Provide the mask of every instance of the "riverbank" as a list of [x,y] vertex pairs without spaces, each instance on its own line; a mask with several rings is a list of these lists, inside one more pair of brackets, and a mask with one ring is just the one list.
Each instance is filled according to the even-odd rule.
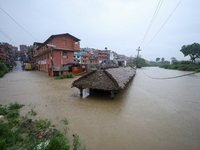
[[192,63],[191,61],[177,61],[173,62],[173,64],[166,64],[158,66],[161,68],[168,69],[178,70],[185,71],[191,71],[200,72],[200,62],[196,63]]

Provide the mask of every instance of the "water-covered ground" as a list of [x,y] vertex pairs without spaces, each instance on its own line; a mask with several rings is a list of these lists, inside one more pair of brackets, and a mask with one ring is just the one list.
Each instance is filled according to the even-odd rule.
[[155,80],[148,77],[143,73],[153,77],[167,77],[176,76],[188,73],[188,72],[161,69],[156,67],[138,69],[136,75],[122,92],[116,95],[114,100],[110,100],[110,93],[94,93],[82,99],[79,95],[79,90],[75,88],[71,88],[71,84],[75,79],[55,80],[42,71],[22,71],[20,62],[18,61],[15,69],[0,79],[0,103],[4,105],[16,101],[26,105],[21,110],[21,115],[25,115],[30,109],[30,105],[35,106],[34,110],[39,114],[31,118],[33,119],[44,118],[50,118],[53,124],[57,125],[58,128],[62,130],[65,125],[59,122],[66,117],[69,122],[69,135],[72,140],[72,133],[78,134],[83,143],[92,150],[118,150],[142,149],[167,150],[171,149],[178,150],[189,149],[196,150],[200,149],[200,87],[200,73],[180,78],[165,80]]

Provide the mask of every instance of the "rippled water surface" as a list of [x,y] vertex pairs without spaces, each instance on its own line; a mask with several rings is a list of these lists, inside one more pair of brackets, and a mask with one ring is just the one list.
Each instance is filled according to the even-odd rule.
[[0,103],[4,105],[14,101],[27,105],[22,108],[20,114],[25,115],[30,109],[30,104],[35,106],[34,110],[39,113],[31,119],[46,118],[51,119],[53,124],[57,125],[61,131],[64,126],[59,120],[66,118],[69,122],[69,138],[72,139],[72,133],[78,134],[83,144],[92,150],[122,150],[139,149],[168,150],[170,149],[179,150],[187,149],[200,150],[200,73],[180,78],[165,80],[157,80],[147,77],[145,73],[152,77],[168,77],[177,76],[189,73],[180,71],[162,69],[155,67],[138,69],[136,75],[126,87],[126,88],[116,95],[114,100],[110,100],[110,93],[93,93],[83,98],[79,97],[79,90],[75,88],[71,88],[71,84],[75,79],[54,80],[45,73],[40,71],[22,71],[19,61],[18,66],[11,72],[0,79]]

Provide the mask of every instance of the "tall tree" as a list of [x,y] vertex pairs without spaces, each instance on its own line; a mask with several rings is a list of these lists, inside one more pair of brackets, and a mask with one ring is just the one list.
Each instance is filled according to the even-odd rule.
[[200,58],[200,44],[198,43],[194,43],[190,45],[183,45],[180,51],[184,54],[184,57],[189,55],[191,60],[192,60],[193,63],[195,63],[195,60],[198,58]]
[[174,57],[172,57],[171,60],[172,64],[178,60]]
[[163,63],[164,63],[165,60],[163,56],[161,59],[162,64]]
[[157,63],[160,59],[158,56],[156,59],[156,61]]

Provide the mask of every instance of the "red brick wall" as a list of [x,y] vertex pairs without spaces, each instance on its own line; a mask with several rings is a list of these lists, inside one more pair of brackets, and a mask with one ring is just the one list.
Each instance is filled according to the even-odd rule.
[[[76,50],[80,50],[80,43],[78,42],[74,42],[72,37],[67,35],[59,35],[61,36],[57,36],[53,37],[53,39],[44,44],[40,49],[39,47],[39,53],[41,53],[45,51],[50,50],[50,48],[47,48],[46,45],[47,44],[55,45],[57,47],[55,48],[67,49]],[[63,51],[57,50],[53,50],[53,62],[55,62],[54,67],[60,67],[68,62],[70,62],[74,63],[74,52],[72,51],[65,51],[69,53],[67,53],[67,58],[63,58]],[[46,67],[45,69],[45,64],[41,65],[40,66],[40,70],[48,71],[48,64],[50,69],[52,67],[51,62],[51,54],[49,51],[49,60],[47,56],[48,53],[47,53],[42,56],[40,56],[36,58],[36,62],[40,61],[44,61],[46,58]],[[45,55],[46,57],[43,56]],[[35,53],[37,53],[36,51]]]

